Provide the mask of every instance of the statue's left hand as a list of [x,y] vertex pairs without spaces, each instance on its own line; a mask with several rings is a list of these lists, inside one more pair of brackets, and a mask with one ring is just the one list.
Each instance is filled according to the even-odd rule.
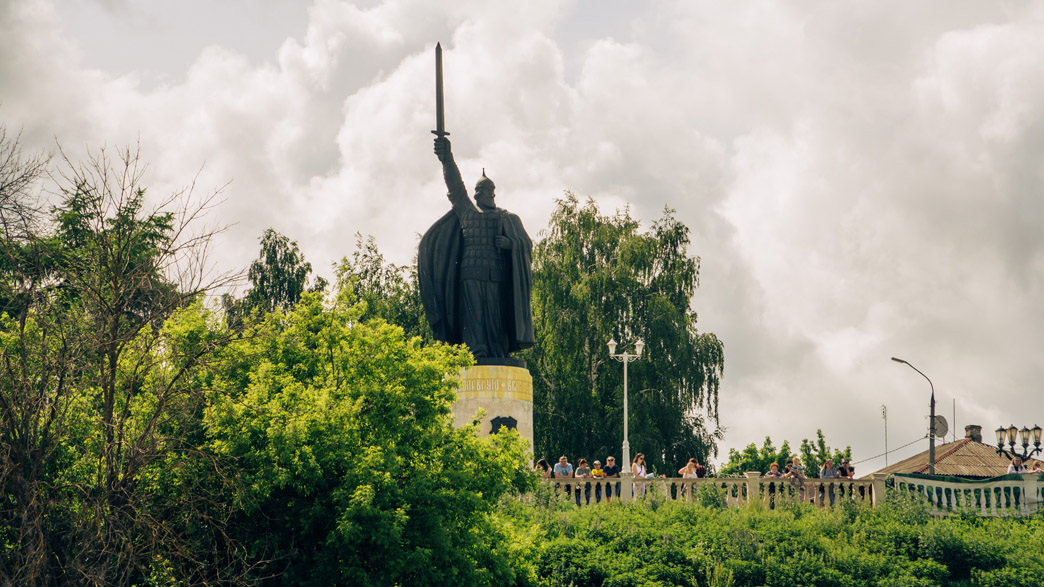
[[511,240],[504,236],[500,235],[495,237],[495,244],[497,248],[504,249],[511,249],[512,245]]

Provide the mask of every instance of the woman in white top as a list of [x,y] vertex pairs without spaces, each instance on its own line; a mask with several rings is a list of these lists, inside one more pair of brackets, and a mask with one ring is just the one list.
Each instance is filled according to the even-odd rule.
[[679,469],[678,474],[685,478],[697,478],[697,474],[696,471],[698,464],[695,458],[691,458],[688,462],[683,468]]
[[[691,458],[685,466],[678,470],[678,474],[683,478],[687,479],[692,478],[697,478],[698,476],[696,471],[698,464],[697,460],[695,458]],[[681,494],[683,498],[686,493],[686,484],[682,484],[681,489]],[[693,488],[695,491],[695,484],[693,484]]]
[[1026,473],[1026,468],[1023,464],[1022,458],[1018,457],[1014,457],[1012,461],[1007,470],[1007,474],[1019,474]]
[[[631,471],[635,479],[642,479],[646,478],[646,473],[645,458],[643,453],[638,453],[634,458],[631,467]],[[634,494],[638,496],[639,490],[641,495],[645,494],[647,486],[643,483],[638,491]]]

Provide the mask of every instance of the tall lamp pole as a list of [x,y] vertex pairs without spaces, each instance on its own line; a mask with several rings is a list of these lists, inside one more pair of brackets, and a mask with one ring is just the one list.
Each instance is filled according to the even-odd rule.
[[923,376],[929,383],[931,387],[931,394],[929,428],[929,453],[928,474],[935,475],[935,432],[936,428],[935,415],[935,407],[936,403],[934,393],[934,386],[929,378],[922,372],[905,360],[894,357],[891,357],[892,361],[905,364]]
[[628,438],[628,363],[637,359],[642,353],[644,346],[644,342],[639,338],[635,343],[635,354],[625,352],[618,354],[616,353],[617,343],[613,338],[607,343],[609,350],[609,356],[623,363],[624,384],[623,407],[623,434],[622,457],[623,460],[621,469],[627,466],[627,471],[630,471],[630,448]]

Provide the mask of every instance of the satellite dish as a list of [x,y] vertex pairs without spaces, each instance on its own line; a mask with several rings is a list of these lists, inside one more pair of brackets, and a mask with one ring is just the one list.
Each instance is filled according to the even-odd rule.
[[935,436],[938,438],[944,438],[948,431],[948,425],[946,419],[941,415],[935,416],[934,429]]

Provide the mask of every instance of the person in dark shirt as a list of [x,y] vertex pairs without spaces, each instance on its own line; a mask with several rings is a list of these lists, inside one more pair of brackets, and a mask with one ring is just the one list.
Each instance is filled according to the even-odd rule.
[[838,470],[839,477],[843,479],[854,479],[854,467],[850,466],[850,461],[847,459],[843,459],[841,466]]
[[770,509],[774,509],[775,501],[775,495],[777,492],[777,485],[782,492],[782,487],[781,482],[774,481],[777,479],[781,479],[785,476],[780,472],[778,463],[772,462],[769,470],[763,477],[774,480],[769,482],[768,487]]
[[[603,470],[606,478],[619,478],[620,474],[620,469],[616,462],[614,457],[608,456],[606,460],[606,464]],[[606,501],[611,502],[614,494],[613,487],[614,483],[606,483]],[[615,482],[615,497],[619,498],[621,489],[620,482]]]
[[[592,471],[585,458],[580,458],[577,466],[574,472],[574,478],[582,479],[591,478]],[[583,487],[586,500],[586,505],[590,505],[591,485],[589,482],[580,482],[576,484],[574,492],[577,507],[581,505],[580,490]]]

